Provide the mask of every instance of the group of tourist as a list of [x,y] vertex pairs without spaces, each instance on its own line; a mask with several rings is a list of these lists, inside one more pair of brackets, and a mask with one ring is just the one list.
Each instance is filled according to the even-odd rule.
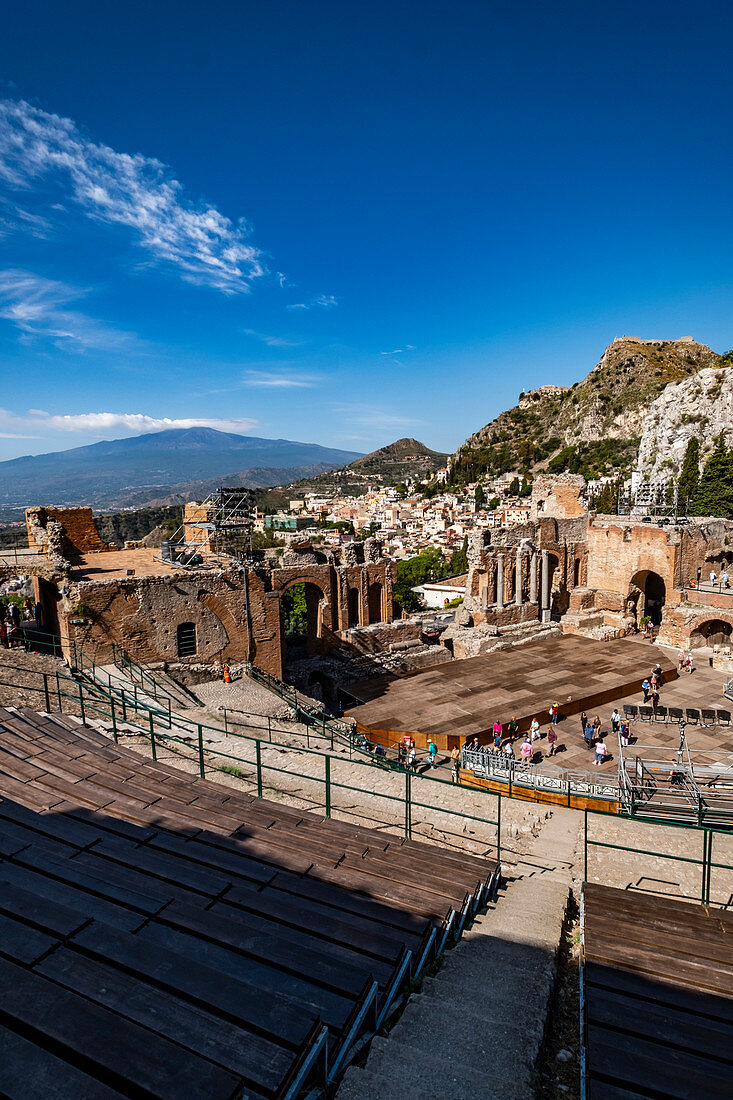
[[642,682],[641,686],[643,694],[643,704],[647,705],[650,703],[655,710],[658,705],[660,697],[660,690],[662,683],[662,670],[661,665],[657,662],[651,671],[650,677],[646,677]]
[[23,605],[22,610],[16,602],[10,602],[6,605],[4,617],[0,617],[0,645],[5,648],[13,648],[23,645],[24,639],[21,623],[34,620],[35,610],[33,602],[29,597]]

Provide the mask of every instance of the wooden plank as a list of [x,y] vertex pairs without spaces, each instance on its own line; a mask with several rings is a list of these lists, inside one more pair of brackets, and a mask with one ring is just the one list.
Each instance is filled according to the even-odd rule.
[[0,1024],[0,1093],[7,1100],[85,1100],[120,1100],[123,1094],[113,1089],[40,1046]]
[[630,941],[617,940],[613,943],[599,942],[589,947],[586,943],[584,953],[587,960],[638,972],[653,978],[658,977],[686,986],[723,995],[733,989],[733,963],[726,965],[719,963],[712,965],[705,960],[688,957],[684,959],[667,955],[662,941],[656,950],[647,945],[639,949]]
[[[147,923],[134,938],[158,949],[167,947],[188,965],[194,960],[206,968],[219,973],[220,979],[226,976],[257,991],[256,1000],[261,1010],[263,1002],[275,997],[287,1004],[297,1014],[309,1021],[319,1017],[333,1033],[339,1033],[354,1008],[355,1000],[304,979],[283,972],[251,958],[238,955],[226,947],[156,923]],[[285,1036],[276,1036],[283,1041],[288,1040]]]
[[232,851],[202,843],[199,837],[188,840],[166,832],[160,832],[144,846],[152,850],[172,853],[189,863],[193,868],[208,867],[224,872],[232,882],[251,883],[265,885],[272,881],[278,872],[273,868],[249,858],[234,846]]
[[83,824],[71,819],[61,811],[49,816],[45,816],[8,800],[0,800],[0,820],[22,825],[41,835],[51,836],[79,848],[83,848],[97,841],[103,833],[92,824]]
[[631,939],[635,947],[642,951],[647,946],[651,952],[656,952],[662,943],[666,954],[682,959],[691,958],[701,963],[707,962],[733,966],[733,937],[724,935],[710,926],[702,931],[663,921],[645,922],[637,921],[619,922],[617,914],[605,915],[594,913],[586,914],[584,940],[592,955],[597,938],[611,950],[615,942],[626,943]]
[[352,952],[316,941],[306,933],[288,930],[232,907],[205,909],[176,901],[159,914],[156,923],[181,931],[224,947],[249,960],[262,963],[277,970],[352,999],[357,998],[369,978],[373,976],[372,960],[355,958]]
[[433,921],[398,904],[387,904],[315,878],[303,878],[280,870],[271,882],[270,888],[290,896],[315,900],[342,914],[362,916],[421,940]]
[[3,989],[1,1012],[5,1023],[16,1029],[45,1036],[57,1052],[62,1050],[98,1075],[104,1075],[108,1083],[123,1090],[142,1089],[162,1100],[188,1100],[193,1095],[228,1098],[237,1094],[239,1082],[236,1076],[150,1031],[47,980],[37,973],[25,970],[5,960],[0,960],[0,985]]
[[53,947],[59,942],[59,938],[40,931],[21,920],[17,920],[5,914],[0,914],[0,955],[12,961],[28,966],[32,966]]
[[[238,960],[229,952],[179,936],[167,929],[146,924],[135,936],[124,935],[95,922],[80,933],[71,944],[72,949],[105,963],[119,967],[147,982],[295,1050],[306,1040],[319,1016],[318,1006],[305,1006],[295,995],[260,984],[260,968],[237,965]],[[182,953],[172,949],[179,944],[185,949]]]
[[0,865],[0,880],[2,887],[0,894],[0,912],[16,920],[20,920],[33,927],[49,933],[58,938],[65,938],[71,936],[87,924],[89,920],[88,916],[78,908],[72,908],[60,902],[53,902],[11,882],[5,876],[5,865]]
[[294,1057],[292,1051],[190,1003],[102,962],[85,958],[62,946],[37,967],[38,972],[141,1025],[192,1050],[198,1050],[209,1060],[241,1076],[252,1088],[274,1093],[290,1070]]
[[715,1018],[733,1024],[733,997],[716,993],[711,1000],[709,994],[681,985],[676,975],[667,978],[657,975],[649,976],[587,959],[584,963],[584,975],[589,994],[594,987],[606,989],[636,998],[641,1001],[665,1005],[673,1003],[678,1010],[704,1015],[706,1007],[715,1011]]
[[594,1078],[599,1076],[612,1083],[644,1095],[663,1096],[669,1100],[698,1100],[702,1097],[718,1097],[722,1100],[731,1100],[731,1072],[729,1066],[671,1046],[662,1046],[646,1041],[642,1035],[629,1036],[597,1028],[590,1028],[587,1037],[587,1061],[592,1093]]
[[[75,887],[58,881],[35,870],[14,864],[5,863],[0,866],[0,882],[13,883],[55,904],[59,903],[72,908],[79,905],[80,893]],[[86,915],[102,921],[121,930],[132,930],[138,928],[144,919],[139,913],[122,907],[94,895],[87,894],[83,896],[84,911]]]
[[668,1004],[656,1005],[644,1000],[643,1007],[638,999],[594,987],[587,1000],[587,1024],[633,1035],[641,1031],[644,1038],[664,1045],[672,1045],[677,1049],[712,1057],[733,1066],[733,1025],[713,1018],[716,1008],[703,1002],[711,998],[700,998],[699,1014],[693,1014],[678,1007],[674,1002],[674,994],[671,990]]

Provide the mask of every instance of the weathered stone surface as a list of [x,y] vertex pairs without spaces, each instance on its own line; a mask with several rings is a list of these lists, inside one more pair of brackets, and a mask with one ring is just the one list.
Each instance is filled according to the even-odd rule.
[[644,422],[640,444],[637,468],[641,477],[653,481],[679,477],[688,441],[695,436],[699,442],[702,461],[709,454],[721,432],[729,439],[733,430],[733,367],[725,365],[702,369],[692,377],[676,384],[668,385],[661,395],[651,404]]

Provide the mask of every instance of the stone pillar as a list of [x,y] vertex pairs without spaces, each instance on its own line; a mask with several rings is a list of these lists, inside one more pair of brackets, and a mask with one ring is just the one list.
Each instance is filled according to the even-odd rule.
[[504,605],[504,553],[497,553],[496,583],[496,605],[498,609],[503,609]]
[[529,599],[531,603],[535,603],[537,600],[538,589],[537,582],[537,568],[538,560],[537,551],[533,550],[531,554],[530,571],[530,586]]
[[518,548],[516,553],[515,576],[515,602],[516,606],[521,606],[523,602],[523,560],[524,556],[522,550]]
[[550,622],[550,587],[549,564],[549,558],[548,551],[542,550],[541,579],[541,600],[542,622]]

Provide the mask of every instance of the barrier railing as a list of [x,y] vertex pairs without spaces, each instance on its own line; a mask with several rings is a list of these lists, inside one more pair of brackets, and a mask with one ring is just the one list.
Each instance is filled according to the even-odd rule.
[[[162,747],[194,755],[202,778],[214,771],[224,771],[252,784],[260,797],[269,789],[284,794],[282,788],[266,780],[269,775],[286,776],[298,781],[298,789],[289,792],[293,797],[317,804],[329,818],[336,812],[359,814],[352,804],[346,808],[338,805],[338,791],[367,795],[370,809],[377,800],[399,805],[405,838],[414,835],[413,810],[430,811],[448,818],[479,823],[495,831],[492,846],[501,860],[503,801],[508,797],[521,797],[521,789],[514,788],[512,794],[453,783],[439,775],[410,772],[390,773],[392,790],[375,789],[373,780],[364,784],[345,781],[332,773],[340,764],[349,766],[349,776],[368,776],[378,765],[371,760],[356,758],[348,760],[311,748],[297,748],[295,760],[284,759],[278,742],[231,731],[228,735],[244,752],[232,752],[203,740],[207,730],[222,736],[221,727],[179,719],[173,731],[168,727],[168,711],[140,700],[121,700],[98,684],[93,685],[61,672],[36,674],[37,684],[18,683],[18,668],[0,662],[0,686],[11,686],[37,693],[45,711],[73,712],[84,722],[98,720],[108,728],[115,742],[125,735],[148,738],[153,760]],[[589,879],[589,850],[595,848],[654,858],[700,869],[700,901],[710,904],[713,871],[733,872],[733,865],[712,856],[724,837],[733,844],[733,820],[727,828],[688,823],[644,821],[608,810],[584,809],[584,879]],[[698,835],[701,848],[700,857],[680,854],[678,842],[668,844],[667,851],[590,837],[590,823],[596,817],[620,827],[654,829],[654,836]],[[464,806],[446,806],[449,789],[460,799],[469,792],[476,797],[494,800],[495,813],[491,816],[469,813]],[[294,764],[304,756],[314,763],[313,771],[303,771]],[[719,904],[727,904],[731,892],[729,888]],[[322,798],[314,799],[313,789],[322,790]],[[437,791],[437,800],[428,801],[430,791]],[[658,831],[672,829],[685,832],[672,834]],[[274,750],[278,753],[271,761],[266,754]],[[7,677],[8,670],[16,674],[14,680]]]
[[571,798],[584,797],[618,803],[623,796],[617,780],[578,770],[559,769],[554,773],[539,772],[537,765],[516,760],[512,757],[495,750],[485,749],[475,750],[464,748],[461,753],[461,766],[480,778],[490,779],[507,785],[509,794],[525,789],[548,792],[562,796],[571,804]]

